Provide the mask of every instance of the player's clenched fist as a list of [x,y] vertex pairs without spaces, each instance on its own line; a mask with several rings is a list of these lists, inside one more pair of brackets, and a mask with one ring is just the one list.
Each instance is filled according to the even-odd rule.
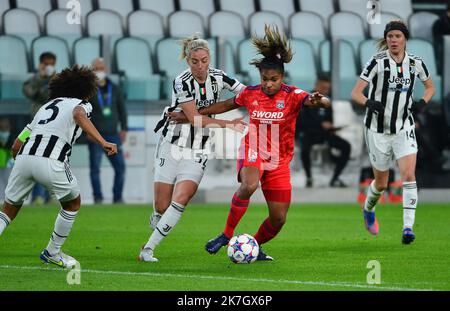
[[108,142],[104,142],[106,143],[102,145],[102,148],[106,151],[108,156],[111,156],[117,154],[117,145],[113,143]]

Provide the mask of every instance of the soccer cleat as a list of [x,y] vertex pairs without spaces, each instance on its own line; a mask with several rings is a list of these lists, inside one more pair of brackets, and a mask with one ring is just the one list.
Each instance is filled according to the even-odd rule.
[[402,239],[402,243],[404,244],[408,244],[412,243],[415,239],[415,235],[411,228],[407,228],[403,229]]
[[371,212],[366,211],[363,207],[363,213],[364,217],[365,227],[372,235],[377,235],[379,232],[379,227],[377,219],[375,215],[375,211]]
[[213,254],[217,253],[220,249],[222,247],[228,244],[228,243],[230,239],[228,237],[227,238],[223,232],[222,234],[221,234],[215,238],[208,241],[205,246],[205,249],[208,253]]
[[77,260],[70,256],[60,251],[58,254],[51,256],[45,248],[40,255],[40,259],[46,264],[50,263],[58,266],[62,268],[72,269],[77,263]]
[[259,251],[257,258],[257,261],[272,261],[274,260],[273,257],[272,257],[268,255],[260,248]]
[[153,256],[153,250],[149,249],[142,248],[138,257],[139,262],[140,261],[149,262],[158,262],[158,259],[154,257]]
[[156,227],[162,216],[162,215],[159,214],[154,211],[153,212],[150,218],[150,226],[154,231],[156,228]]

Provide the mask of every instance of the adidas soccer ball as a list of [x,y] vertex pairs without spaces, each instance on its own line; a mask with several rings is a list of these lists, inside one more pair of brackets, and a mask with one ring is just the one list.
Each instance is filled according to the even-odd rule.
[[254,262],[257,258],[259,251],[259,246],[255,238],[247,234],[242,234],[232,237],[229,241],[227,250],[227,254],[230,260],[234,263],[250,263]]

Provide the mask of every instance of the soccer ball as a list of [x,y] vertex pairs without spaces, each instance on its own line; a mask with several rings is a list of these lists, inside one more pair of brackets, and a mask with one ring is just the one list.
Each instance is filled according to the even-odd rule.
[[232,237],[229,241],[227,250],[227,254],[230,260],[234,263],[251,263],[255,261],[259,253],[259,246],[255,238],[247,234],[243,234]]

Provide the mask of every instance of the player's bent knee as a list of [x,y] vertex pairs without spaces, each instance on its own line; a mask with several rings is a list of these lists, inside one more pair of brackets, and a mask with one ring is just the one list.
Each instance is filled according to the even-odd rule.
[[258,181],[256,182],[245,182],[241,183],[241,187],[240,185],[241,191],[242,191],[250,195],[254,193],[256,190],[258,186]]
[[61,205],[64,210],[69,211],[74,211],[74,212],[79,210],[81,206],[81,198],[79,194],[76,198],[69,200],[66,201],[60,200]]

